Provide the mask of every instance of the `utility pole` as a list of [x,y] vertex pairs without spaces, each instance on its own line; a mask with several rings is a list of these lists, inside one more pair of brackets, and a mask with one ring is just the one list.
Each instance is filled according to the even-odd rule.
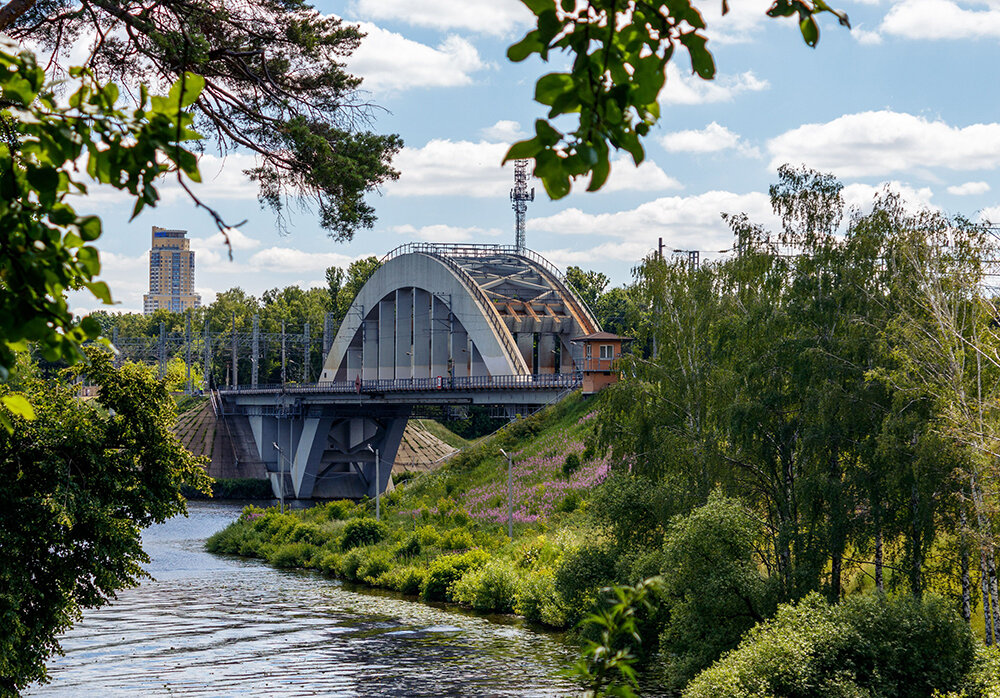
[[252,387],[258,387],[259,371],[259,316],[255,314],[253,318],[252,350],[251,369],[252,373],[251,378],[251,383]]
[[166,350],[165,323],[161,321],[159,324],[158,360],[159,366],[159,378],[162,379],[165,377]]
[[508,483],[507,493],[508,515],[508,534],[511,541],[513,537],[512,526],[512,456],[502,449],[499,451],[507,458],[508,464]]
[[209,327],[209,320],[206,314],[203,334],[204,356],[204,364],[203,375],[204,389],[209,390],[211,386],[211,345]]
[[193,395],[192,367],[191,354],[192,329],[191,324],[191,314],[189,310],[186,316],[185,336],[186,358],[187,380],[187,389],[188,395]]
[[232,370],[232,382],[231,384],[234,389],[238,388],[238,376],[237,353],[236,313],[233,313],[232,318],[231,354]]
[[304,325],[303,342],[303,349],[304,355],[302,373],[302,383],[309,383],[310,353],[310,325],[307,321]]

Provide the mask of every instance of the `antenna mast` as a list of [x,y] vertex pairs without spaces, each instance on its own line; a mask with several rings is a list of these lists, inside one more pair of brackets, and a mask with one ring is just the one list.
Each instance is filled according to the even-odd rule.
[[516,235],[515,244],[518,251],[525,249],[525,222],[527,206],[527,202],[534,200],[534,188],[528,190],[527,183],[528,176],[527,171],[529,160],[525,159],[514,160],[514,186],[509,193],[515,215],[515,231]]

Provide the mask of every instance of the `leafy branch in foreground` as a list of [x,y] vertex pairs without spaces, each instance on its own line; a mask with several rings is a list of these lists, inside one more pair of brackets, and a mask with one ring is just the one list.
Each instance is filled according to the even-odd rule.
[[635,666],[638,660],[634,648],[642,644],[642,639],[636,626],[636,613],[641,607],[650,608],[649,595],[662,588],[663,580],[659,577],[652,577],[632,586],[614,586],[601,591],[611,597],[593,613],[583,619],[580,624],[584,633],[597,631],[599,640],[587,640],[580,658],[571,669],[571,673],[584,684],[587,696],[594,698],[605,696],[615,696],[623,698],[633,698],[635,694],[633,690],[638,684]]
[[[660,118],[658,98],[666,82],[666,69],[676,50],[687,50],[694,74],[707,81],[716,77],[715,61],[707,46],[706,22],[691,0],[620,2],[613,0],[560,0],[521,0],[537,17],[537,26],[507,50],[508,59],[518,63],[536,53],[545,63],[556,50],[568,54],[573,63],[569,71],[544,74],[536,83],[535,101],[550,108],[546,119],[536,120],[534,137],[513,144],[503,160],[534,158],[534,171],[553,200],[569,194],[573,178],[590,174],[589,192],[599,190],[610,173],[609,148],[627,151],[638,166],[646,155],[641,141]],[[832,13],[842,26],[849,26],[848,17],[820,0],[776,0],[767,13],[771,17],[797,17],[804,42],[813,48],[819,40],[818,13]],[[576,119],[575,127],[561,132],[554,123],[558,119]],[[722,0],[723,15],[728,12],[728,2]]]
[[[78,216],[72,205],[75,196],[87,193],[88,187],[78,178],[81,165],[96,182],[127,192],[135,199],[133,215],[158,202],[155,180],[168,172],[200,182],[196,156],[184,145],[201,137],[193,129],[193,116],[186,110],[199,95],[203,80],[190,74],[173,86],[166,97],[151,96],[142,88],[137,108],[127,111],[118,107],[119,89],[115,84],[101,84],[87,69],[71,69],[76,88],[65,102],[57,100],[34,56],[8,42],[0,42],[0,110],[14,125],[15,137],[0,141],[0,382],[8,379],[17,355],[33,343],[44,360],[74,363],[82,359],[80,344],[100,336],[100,323],[88,317],[75,318],[68,307],[66,291],[86,289],[106,305],[112,303],[109,286],[97,278],[101,268],[98,250],[92,243],[102,235],[101,221],[95,216]],[[7,397],[0,412],[0,425],[10,427],[10,413],[29,417],[23,401]]]

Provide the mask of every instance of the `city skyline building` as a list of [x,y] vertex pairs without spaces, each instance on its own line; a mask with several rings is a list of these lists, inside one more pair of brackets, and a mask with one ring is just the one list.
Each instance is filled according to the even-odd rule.
[[158,310],[163,309],[173,312],[180,312],[200,306],[200,296],[194,292],[195,254],[190,248],[190,241],[186,237],[187,231],[162,228],[152,225],[151,246],[149,257],[149,292],[144,295],[144,314],[150,314]]

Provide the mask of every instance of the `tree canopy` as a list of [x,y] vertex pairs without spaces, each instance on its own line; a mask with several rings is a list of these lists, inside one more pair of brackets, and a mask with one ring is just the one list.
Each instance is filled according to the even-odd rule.
[[360,229],[373,226],[374,210],[364,199],[366,193],[398,175],[389,162],[403,144],[397,135],[379,135],[366,129],[376,109],[360,90],[361,79],[346,72],[341,62],[355,50],[364,35],[357,27],[321,14],[303,0],[254,0],[220,3],[192,0],[10,0],[0,7],[0,30],[19,41],[34,43],[58,60],[83,41],[91,47],[84,65],[103,80],[119,83],[137,101],[143,86],[170,85],[186,73],[198,76],[205,88],[189,104],[195,127],[224,152],[238,148],[256,154],[258,164],[246,172],[259,185],[260,201],[280,214],[289,196],[316,207],[321,226],[337,239],[348,240]]

